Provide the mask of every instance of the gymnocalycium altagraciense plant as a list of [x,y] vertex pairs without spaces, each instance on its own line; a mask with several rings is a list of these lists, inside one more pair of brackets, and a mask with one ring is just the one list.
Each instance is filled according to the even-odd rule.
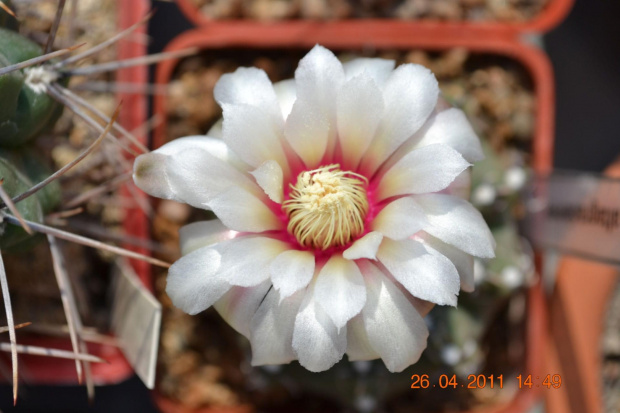
[[[16,402],[18,377],[18,353],[75,359],[78,382],[85,380],[89,396],[94,395],[94,383],[89,364],[103,362],[102,358],[89,354],[81,320],[70,285],[61,249],[56,241],[58,238],[166,267],[167,263],[144,255],[46,225],[51,216],[48,212],[59,208],[60,190],[58,179],[99,147],[104,138],[110,138],[115,146],[111,146],[113,155],[101,158],[109,159],[113,170],[121,169],[121,176],[114,180],[117,186],[123,184],[129,176],[125,173],[132,167],[125,159],[125,153],[136,155],[149,150],[129,132],[115,122],[120,110],[120,104],[113,115],[109,116],[71,90],[69,79],[74,76],[88,76],[92,74],[115,71],[120,68],[153,63],[166,58],[185,55],[190,52],[153,55],[76,67],[76,64],[127,37],[150,18],[150,13],[132,26],[83,51],[70,55],[80,46],[75,46],[54,51],[54,41],[60,23],[65,1],[60,1],[44,48],[17,32],[17,20],[12,17],[11,2],[1,1],[0,7],[0,244],[3,254],[9,249],[23,252],[33,244],[25,241],[37,233],[46,233],[56,279],[62,292],[62,303],[73,351],[19,345],[14,331],[31,323],[16,324],[14,320],[6,272],[0,254],[0,282],[8,326],[2,328],[9,333],[10,348],[2,347],[3,351],[10,350],[13,373],[13,395]],[[52,128],[65,106],[100,136],[85,145],[86,149],[51,175],[38,155],[34,143]],[[56,211],[58,216],[67,216],[80,212],[78,208],[71,211]],[[52,158],[47,151],[46,160]],[[73,2],[72,7],[77,8],[77,2]]]
[[[31,83],[32,77],[30,70],[36,70],[36,67],[10,72],[0,77],[0,155],[0,172],[4,180],[4,188],[8,195],[14,196],[26,191],[32,185],[32,181],[37,182],[47,177],[51,172],[32,146],[31,141],[43,132],[50,130],[62,112],[62,106]],[[40,46],[15,32],[6,28],[0,27],[0,69],[43,55],[43,51]],[[59,186],[57,182],[53,182],[35,195],[16,205],[23,217],[29,221],[41,222],[43,214],[50,212],[59,202]],[[9,225],[5,227],[0,238],[0,247],[5,248],[12,247],[30,237],[23,229]]]

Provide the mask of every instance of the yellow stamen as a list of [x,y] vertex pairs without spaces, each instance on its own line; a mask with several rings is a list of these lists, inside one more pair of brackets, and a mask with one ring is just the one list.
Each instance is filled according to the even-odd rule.
[[289,218],[288,231],[293,234],[301,245],[324,250],[333,247],[344,246],[363,233],[364,229],[364,222],[369,206],[365,187],[368,182],[366,178],[353,172],[340,170],[338,164],[322,167],[314,170],[302,172],[298,177],[295,185],[290,184],[292,189],[288,200],[284,202],[282,208]]

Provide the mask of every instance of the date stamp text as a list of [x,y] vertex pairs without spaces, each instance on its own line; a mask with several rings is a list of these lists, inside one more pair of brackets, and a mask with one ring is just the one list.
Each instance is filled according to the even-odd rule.
[[[443,374],[439,376],[436,383],[432,383],[428,374],[415,374],[411,376],[412,383],[410,388],[415,389],[426,389],[430,387],[444,388],[454,388],[461,387],[469,389],[496,388],[502,389],[504,385],[504,375],[494,375],[472,374],[468,376],[465,382],[459,381],[456,374],[449,375]],[[549,374],[542,376],[534,376],[530,374],[526,375],[521,374],[515,377],[519,389],[529,389],[538,388],[557,389],[561,387],[562,381],[560,374]]]

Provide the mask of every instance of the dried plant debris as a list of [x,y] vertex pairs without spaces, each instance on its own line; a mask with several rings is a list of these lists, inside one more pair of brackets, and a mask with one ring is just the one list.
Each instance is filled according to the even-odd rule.
[[266,21],[289,19],[307,19],[326,20],[360,18],[389,18],[413,20],[481,21],[519,22],[533,19],[544,10],[550,0],[381,0],[191,0],[205,17],[213,19],[237,19],[242,18]]

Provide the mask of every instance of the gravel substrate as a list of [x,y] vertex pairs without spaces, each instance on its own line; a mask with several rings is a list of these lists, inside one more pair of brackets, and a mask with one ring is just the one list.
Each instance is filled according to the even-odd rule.
[[237,19],[241,18],[268,21],[292,19],[332,20],[358,18],[389,18],[413,20],[476,21],[520,22],[533,19],[544,9],[550,0],[190,0],[207,17],[213,19]]

